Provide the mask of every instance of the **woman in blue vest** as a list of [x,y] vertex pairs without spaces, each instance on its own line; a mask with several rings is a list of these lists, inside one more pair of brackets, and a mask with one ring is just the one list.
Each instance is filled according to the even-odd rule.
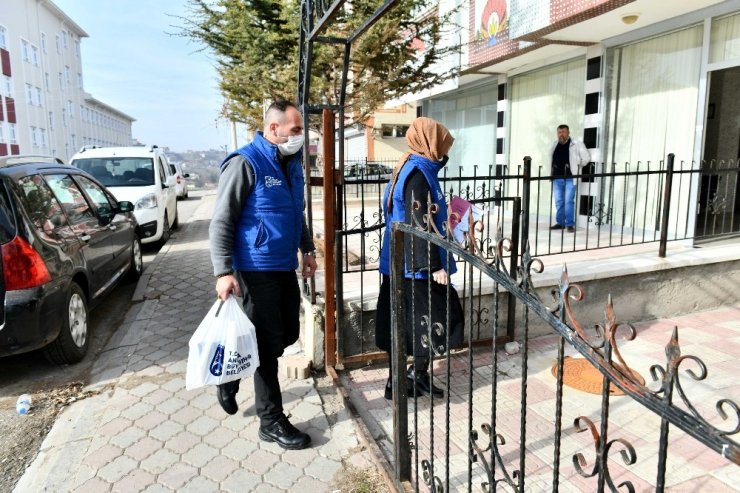
[[[423,225],[431,204],[436,205],[437,212],[431,215],[437,231],[446,235],[447,205],[437,176],[448,160],[448,154],[454,140],[447,128],[430,118],[422,117],[415,119],[405,135],[409,149],[396,164],[392,178],[386,188],[383,203],[386,226],[380,260],[382,279],[376,312],[376,346],[388,352],[390,361],[391,344],[390,240],[392,232],[391,223],[398,221]],[[404,301],[406,305],[407,354],[415,357],[407,372],[409,395],[431,395],[441,397],[444,391],[434,385],[428,372],[430,348],[422,345],[422,334],[429,334],[429,324],[422,322],[422,317],[431,315],[431,324],[440,323],[449,333],[450,348],[462,343],[464,317],[456,290],[449,284],[449,276],[456,272],[455,262],[446,250],[418,238],[411,239],[407,234],[404,243],[405,268]],[[433,329],[431,343],[438,354],[446,350],[447,334],[438,335]],[[391,368],[385,389],[385,399],[392,399]],[[450,325],[446,327],[448,305]],[[446,297],[449,289],[449,303]],[[432,300],[429,304],[430,289]]]

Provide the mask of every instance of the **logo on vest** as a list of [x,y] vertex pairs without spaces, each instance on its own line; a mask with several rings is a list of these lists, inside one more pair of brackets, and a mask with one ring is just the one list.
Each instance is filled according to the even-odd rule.
[[265,186],[268,188],[275,186],[279,186],[282,185],[282,181],[280,179],[270,176],[266,176],[265,179]]

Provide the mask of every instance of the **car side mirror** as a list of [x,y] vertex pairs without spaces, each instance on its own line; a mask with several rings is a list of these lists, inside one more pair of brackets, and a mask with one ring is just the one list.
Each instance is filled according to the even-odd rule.
[[132,212],[134,211],[134,205],[132,202],[128,201],[119,201],[118,206],[118,210],[123,213]]
[[186,173],[184,174],[183,175],[184,178],[189,178],[190,176],[190,174],[188,173]]

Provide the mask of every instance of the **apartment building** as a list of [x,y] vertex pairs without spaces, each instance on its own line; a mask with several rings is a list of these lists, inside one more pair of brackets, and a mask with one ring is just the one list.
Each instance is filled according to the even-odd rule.
[[0,11],[0,56],[2,76],[0,83],[0,155],[35,154],[52,155],[67,160],[83,145],[130,145],[132,141],[131,125],[135,119],[95,98],[85,91],[82,64],[81,41],[89,35],[50,0],[3,0],[3,7]]
[[[585,143],[596,166],[605,163],[617,170],[660,164],[672,152],[677,162],[698,169],[711,162],[736,162],[740,156],[740,12],[739,0],[442,0],[441,11],[457,8],[460,30],[455,40],[463,44],[462,56],[449,62],[460,67],[460,76],[444,86],[406,100],[422,106],[422,113],[446,124],[457,138],[449,159],[471,172],[475,164],[484,170],[496,164],[498,173],[504,165],[515,173],[525,156],[531,156],[535,173],[550,174],[550,146],[556,139],[556,126],[569,124],[571,136]],[[598,181],[579,184],[579,225],[587,226],[592,212],[590,205],[601,201],[597,195],[604,193]],[[712,185],[710,178],[682,184],[682,197],[696,197]],[[696,199],[683,202],[681,216],[695,216]],[[652,187],[643,194],[660,198],[658,182],[639,186]],[[541,193],[543,210],[552,202],[548,193]],[[737,188],[736,197],[740,196],[740,184],[729,183],[729,188]],[[646,228],[656,218],[647,217],[643,222]],[[734,208],[740,214],[737,198]]]

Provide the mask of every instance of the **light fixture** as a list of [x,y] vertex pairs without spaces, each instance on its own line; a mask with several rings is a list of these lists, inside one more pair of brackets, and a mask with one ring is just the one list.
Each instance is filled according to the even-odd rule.
[[639,13],[629,13],[621,16],[621,19],[624,24],[629,25],[633,24],[639,19],[640,15]]

